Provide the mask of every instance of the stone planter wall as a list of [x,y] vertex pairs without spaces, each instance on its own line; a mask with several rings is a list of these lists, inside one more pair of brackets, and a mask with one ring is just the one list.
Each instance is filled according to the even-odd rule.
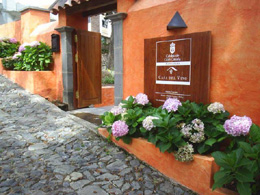
[[41,96],[50,100],[54,100],[58,99],[56,79],[56,75],[54,71],[17,71],[5,70],[2,65],[1,58],[0,61],[0,74],[1,74],[8,78],[33,94],[37,94]]
[[[167,152],[162,153],[151,143],[145,140],[140,138],[136,138],[132,139],[132,143],[128,145],[121,141],[116,141],[114,137],[112,137],[112,141],[117,145],[124,149],[128,152],[134,155],[141,160],[147,163],[168,177],[187,187],[196,192],[200,194],[207,195],[222,195],[226,194],[231,195],[236,193],[226,189],[220,189],[212,191],[211,187],[213,184],[213,175],[220,168],[214,163],[214,158],[210,156],[194,155],[194,161],[187,163],[180,162],[174,159],[174,155]],[[108,137],[108,133],[106,129],[102,128],[98,129],[100,135],[104,137]]]

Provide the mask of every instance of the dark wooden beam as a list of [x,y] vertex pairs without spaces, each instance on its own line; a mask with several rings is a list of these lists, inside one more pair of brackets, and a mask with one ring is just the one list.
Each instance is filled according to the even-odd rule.
[[117,9],[117,5],[116,3],[114,4],[109,5],[99,8],[84,12],[82,14],[83,17],[86,17],[99,14],[107,12],[116,10]]
[[66,8],[66,13],[67,15],[71,15],[73,14],[85,12],[97,9],[114,4],[118,3],[117,2],[116,0],[90,0],[81,3],[77,5],[74,5],[71,7]]

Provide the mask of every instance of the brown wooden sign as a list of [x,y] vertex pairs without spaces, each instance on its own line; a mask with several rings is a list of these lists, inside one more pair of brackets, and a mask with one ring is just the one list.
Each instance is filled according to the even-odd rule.
[[145,83],[145,92],[154,106],[161,106],[165,100],[170,97],[178,98],[180,101],[184,101],[188,100],[197,102],[208,103],[209,101],[210,75],[211,45],[211,32],[199,32],[201,33],[196,33],[149,39],[145,39],[145,69],[144,73]]

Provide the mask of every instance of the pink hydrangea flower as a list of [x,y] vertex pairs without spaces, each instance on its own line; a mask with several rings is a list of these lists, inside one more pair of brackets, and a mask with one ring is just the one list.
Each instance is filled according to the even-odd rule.
[[25,46],[24,45],[20,45],[19,49],[17,50],[20,52],[21,52],[25,50]]
[[28,43],[24,43],[21,45],[20,46],[18,50],[20,52],[24,51],[26,46],[30,46],[30,44]]
[[113,136],[118,137],[119,137],[123,136],[127,134],[129,130],[129,128],[125,121],[118,120],[120,121],[115,121],[112,126],[112,132]]
[[141,93],[137,94],[137,96],[135,98],[137,104],[145,105],[149,103],[148,96],[146,94]]
[[126,108],[122,108],[121,106],[114,106],[111,110],[110,112],[114,115],[115,115],[115,116],[123,113],[126,112]]
[[9,41],[11,43],[15,43],[13,44],[17,43],[17,40],[14,38],[10,38]]
[[235,115],[230,118],[230,119],[225,121],[224,126],[225,131],[229,134],[233,136],[247,135],[249,133],[252,122],[251,118],[250,118],[246,116],[240,117]]
[[40,45],[41,44],[37,41],[34,41],[29,44],[31,47],[35,47]]
[[177,111],[179,106],[182,106],[182,103],[176,98],[168,98],[164,103],[162,108],[167,110],[168,112]]
[[22,53],[18,52],[14,54],[12,58],[13,59],[18,59],[19,56],[21,56],[21,54]]

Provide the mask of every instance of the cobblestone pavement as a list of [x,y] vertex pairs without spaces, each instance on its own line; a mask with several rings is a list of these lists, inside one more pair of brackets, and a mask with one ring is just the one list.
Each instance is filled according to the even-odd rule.
[[122,150],[97,135],[90,130],[94,126],[89,123],[85,122],[88,126],[79,123],[77,118],[62,111],[55,106],[38,95],[33,95],[22,89],[5,78],[0,75],[0,194],[22,194],[39,195],[48,194],[52,195],[59,194],[99,195],[108,194],[168,194],[183,195],[193,194],[192,192],[166,178],[161,174]]

